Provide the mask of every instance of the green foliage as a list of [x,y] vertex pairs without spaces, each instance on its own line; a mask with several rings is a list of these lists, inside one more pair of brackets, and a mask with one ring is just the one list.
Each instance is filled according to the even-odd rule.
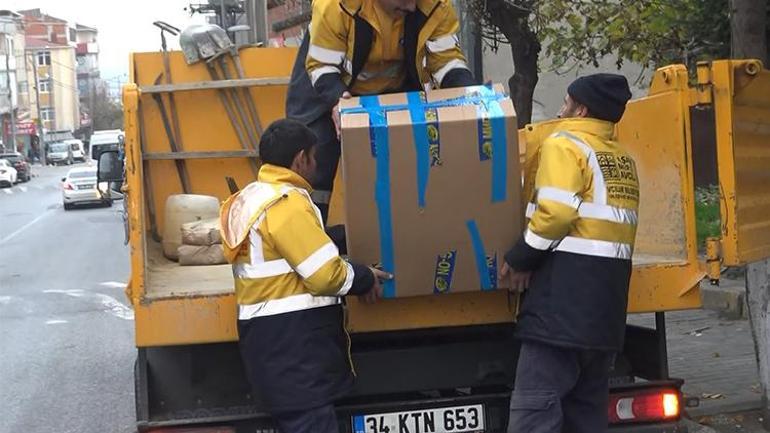
[[705,249],[705,239],[709,237],[719,237],[721,234],[721,226],[719,196],[719,191],[718,186],[714,185],[703,188],[696,188],[695,195],[696,195],[695,208],[696,221],[697,243],[699,249]]
[[[616,56],[618,68],[625,62],[629,61],[653,68],[673,63],[684,63],[692,67],[697,61],[729,56],[730,43],[729,0],[637,0],[631,1],[609,0],[470,0],[477,10],[498,10],[506,7],[526,16],[531,27],[545,50],[545,54],[553,61],[553,66],[558,69],[585,64],[597,65],[603,56]],[[489,42],[498,43],[497,31],[506,34],[488,14],[478,13],[485,28],[484,35]]]
[[617,55],[617,65],[621,66],[624,61],[629,61],[653,68],[673,63],[683,63],[693,67],[696,61],[729,56],[730,26],[728,15],[728,0],[646,0],[624,1],[588,1],[550,0],[540,2],[539,23],[543,23],[538,32],[540,38],[546,42],[546,54],[553,59],[555,64],[586,63],[597,65],[600,58],[609,55]]

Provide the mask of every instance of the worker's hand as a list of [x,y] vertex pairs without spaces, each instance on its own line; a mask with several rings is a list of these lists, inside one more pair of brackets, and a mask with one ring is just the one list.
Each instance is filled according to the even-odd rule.
[[505,261],[500,269],[499,280],[503,285],[507,283],[509,292],[522,292],[529,288],[530,280],[532,272],[522,272],[513,270]]
[[[338,141],[341,135],[341,120],[339,110],[339,102],[332,108],[332,119],[334,123],[337,136]],[[352,96],[350,92],[346,91],[342,94],[341,99],[350,99]]]
[[391,280],[394,276],[392,274],[385,272],[376,268],[370,268],[370,269],[374,275],[374,282],[372,286],[369,291],[364,294],[359,296],[359,299],[363,302],[367,304],[372,304],[376,302],[383,297],[383,291],[381,281],[387,280]]

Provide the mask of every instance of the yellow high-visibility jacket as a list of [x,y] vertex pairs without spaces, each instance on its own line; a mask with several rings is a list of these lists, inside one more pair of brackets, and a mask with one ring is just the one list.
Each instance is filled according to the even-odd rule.
[[286,313],[339,304],[340,297],[350,293],[359,294],[371,287],[372,273],[365,267],[355,266],[340,258],[338,249],[324,231],[319,212],[310,199],[310,187],[305,179],[288,169],[267,164],[260,168],[258,179],[228,199],[221,207],[221,230],[226,259],[232,263],[240,320]]
[[405,41],[405,26],[412,25],[403,17],[394,19],[386,15],[374,0],[314,0],[310,33],[310,45],[305,64],[314,87],[320,78],[327,74],[341,76],[343,82],[350,83],[353,72],[353,61],[357,36],[364,37],[354,31],[356,19],[361,19],[370,26],[373,31],[368,57],[351,90],[353,94],[377,94],[400,89],[406,72],[403,66],[406,45],[416,43],[416,49],[407,63],[415,65],[420,84],[436,87],[440,86],[446,75],[455,68],[468,69],[465,58],[459,46],[457,34],[459,25],[455,11],[449,0],[418,0],[415,22],[420,28],[415,41]]
[[323,230],[320,213],[310,200],[310,187],[305,179],[288,169],[271,165],[263,165],[258,174],[258,179],[228,199],[221,208],[221,231],[226,257],[232,264],[239,312],[238,329],[240,350],[251,386],[255,387],[269,411],[302,411],[329,404],[349,393],[353,385],[353,372],[340,297],[349,294],[360,294],[370,289],[375,277],[367,267],[349,263],[340,257],[337,248]]
[[564,119],[558,123],[553,134],[542,143],[535,182],[535,199],[527,208],[528,225],[520,241],[506,255],[506,262],[514,269],[520,271],[535,271],[530,289],[524,301],[517,331],[521,337],[563,346],[602,350],[618,350],[622,348],[628,288],[638,218],[639,186],[635,162],[621,145],[613,140],[614,123],[595,119]]

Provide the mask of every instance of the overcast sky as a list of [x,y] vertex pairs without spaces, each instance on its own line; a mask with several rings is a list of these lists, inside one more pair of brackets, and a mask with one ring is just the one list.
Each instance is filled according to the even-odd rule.
[[[152,21],[161,20],[181,29],[191,24],[204,22],[205,18],[198,14],[192,17],[189,12],[183,9],[192,2],[188,0],[135,0],[129,1],[107,0],[0,0],[0,9],[17,10],[39,8],[45,13],[55,17],[97,28],[100,51],[99,59],[102,78],[109,80],[118,77],[125,82],[128,65],[129,52],[156,51],[160,49],[160,36],[159,29],[152,25]],[[169,36],[169,49],[178,49],[178,37]],[[206,0],[199,0],[191,3],[206,3]]]

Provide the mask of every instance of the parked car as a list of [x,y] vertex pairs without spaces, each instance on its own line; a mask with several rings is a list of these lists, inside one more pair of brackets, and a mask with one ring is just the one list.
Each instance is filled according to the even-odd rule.
[[10,162],[5,159],[0,159],[0,186],[13,186],[17,181],[17,173],[16,169],[12,166]]
[[28,182],[31,178],[31,166],[28,161],[26,157],[19,153],[3,153],[5,154],[0,154],[0,158],[8,161],[14,168],[17,172],[18,180],[22,182]]
[[66,177],[62,178],[63,191],[62,189],[63,205],[65,210],[70,210],[77,204],[102,204],[108,207],[112,205],[112,200],[98,189],[97,184],[97,172],[95,167],[78,167],[70,170]]
[[86,158],[86,153],[84,147],[84,145],[82,141],[78,139],[70,139],[63,141],[68,144],[69,144],[73,155],[73,159],[81,162],[85,162]]
[[62,142],[57,142],[51,144],[46,155],[46,160],[47,164],[56,165],[60,165],[64,164],[69,165],[73,164],[74,160],[72,150],[69,144]]

